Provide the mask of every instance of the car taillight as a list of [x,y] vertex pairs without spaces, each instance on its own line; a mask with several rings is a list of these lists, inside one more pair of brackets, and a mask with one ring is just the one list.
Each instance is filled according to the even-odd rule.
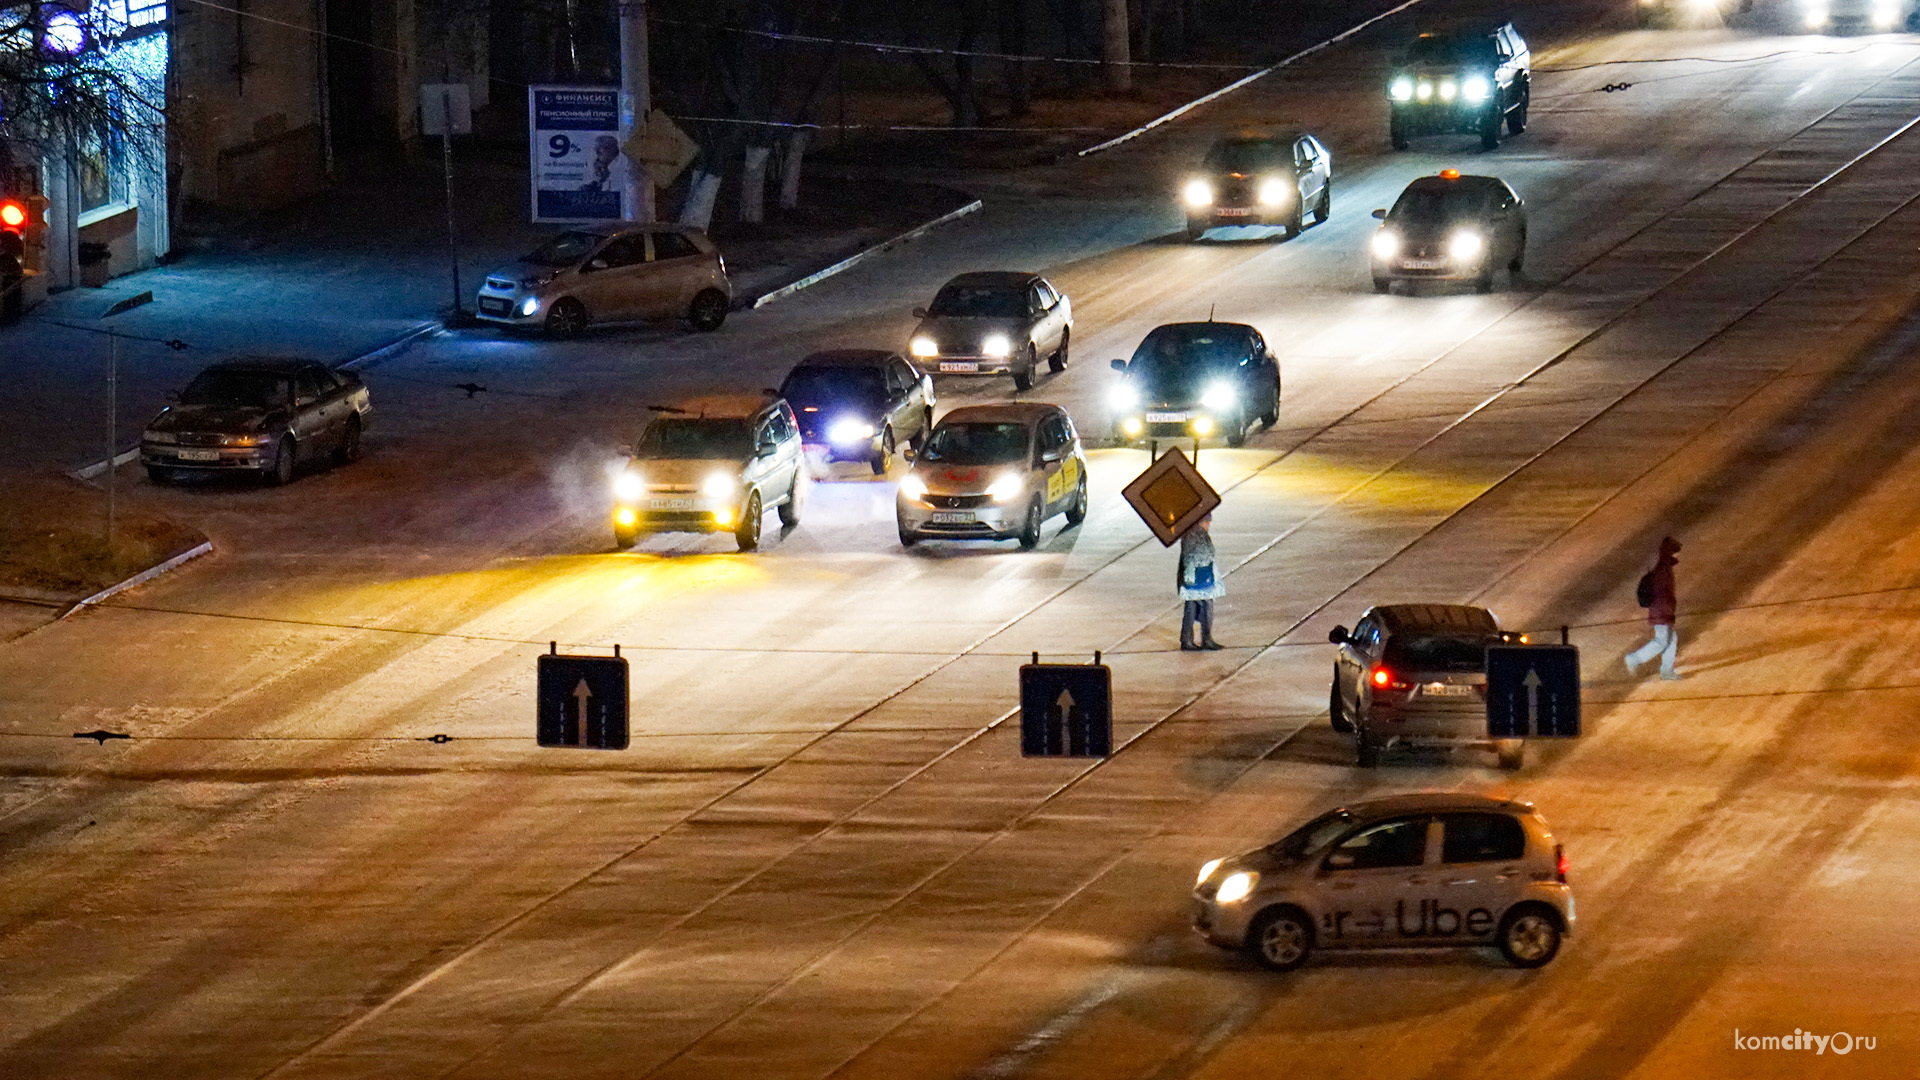
[[1371,679],[1375,687],[1399,690],[1408,689],[1409,684],[1396,678],[1389,668],[1382,666],[1376,666],[1371,673]]
[[1556,880],[1564,885],[1567,881],[1569,862],[1564,852],[1564,846],[1556,843]]

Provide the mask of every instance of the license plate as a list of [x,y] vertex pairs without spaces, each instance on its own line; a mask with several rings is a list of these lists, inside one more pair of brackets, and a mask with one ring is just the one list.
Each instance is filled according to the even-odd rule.
[[1226,208],[1217,208],[1214,212],[1217,217],[1238,217],[1251,215],[1252,211],[1246,208]]
[[938,524],[969,524],[976,522],[976,513],[969,511],[937,511],[932,514],[932,522]]
[[968,361],[942,361],[939,366],[940,372],[952,372],[957,373],[978,372],[979,368],[978,362]]
[[1407,259],[1402,262],[1403,269],[1413,270],[1437,270],[1446,268],[1447,264],[1445,260],[1429,259]]
[[508,313],[511,306],[509,301],[503,300],[482,298],[479,303],[481,311],[488,314],[503,315]]
[[1475,689],[1470,685],[1460,685],[1435,683],[1426,685],[1423,689],[1423,696],[1436,697],[1472,697]]
[[215,450],[181,450],[176,453],[180,460],[191,461],[210,462],[220,460],[221,454]]
[[1189,418],[1187,412],[1147,412],[1144,420],[1149,423],[1185,423]]
[[691,510],[695,508],[695,500],[690,497],[687,498],[655,498],[650,501],[650,509],[657,511]]

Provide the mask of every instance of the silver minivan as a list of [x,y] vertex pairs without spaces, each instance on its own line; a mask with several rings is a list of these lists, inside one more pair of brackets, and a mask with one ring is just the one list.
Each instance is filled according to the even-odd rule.
[[594,323],[685,319],[698,331],[718,330],[730,309],[733,291],[723,260],[711,240],[697,230],[661,225],[640,227],[583,228],[561,233],[533,252],[485,276],[477,296],[476,313],[480,320],[502,325],[539,328],[558,337],[572,336]]

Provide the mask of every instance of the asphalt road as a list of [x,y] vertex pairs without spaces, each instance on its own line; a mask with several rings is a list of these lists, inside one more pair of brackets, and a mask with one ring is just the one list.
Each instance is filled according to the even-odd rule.
[[[370,370],[381,422],[363,463],[281,489],[143,489],[139,496],[204,518],[219,555],[0,652],[0,1077],[998,1077],[1911,1076],[1920,972],[1910,958],[1914,799],[1920,436],[1918,190],[1920,49],[1912,39],[1774,37],[1768,9],[1736,28],[1630,33],[1602,7],[1543,3],[1530,10],[1540,76],[1530,130],[1493,153],[1444,138],[1389,156],[1377,99],[1392,23],[1110,154],[996,183],[976,217],[703,337],[623,330],[560,345],[463,331]],[[1092,453],[1093,512],[1077,530],[1050,524],[1040,550],[894,542],[890,482],[849,472],[816,488],[802,525],[744,557],[725,538],[666,537],[611,555],[603,468],[652,400],[770,383],[812,347],[901,340],[913,306],[960,268],[1044,267],[1075,299],[1074,365],[1030,391],[1101,431],[1107,367],[1155,323],[1206,315],[1255,323],[1284,356],[1283,420],[1240,450],[1203,450],[1201,467],[1227,494],[1214,529],[1228,572],[1218,654],[1179,653],[1171,560],[1116,496],[1146,455],[1112,448]],[[1184,925],[1193,869],[1339,801],[1417,788],[1515,793],[1535,801],[1567,845],[1582,921],[1555,964],[1525,973],[1478,953],[1336,956],[1279,977],[1201,944]],[[1486,602],[1513,628],[1569,627],[1585,654],[1589,735],[1504,774],[1479,755],[1412,758],[1362,773],[1326,724],[1327,629],[1377,601]],[[1530,203],[1527,276],[1504,291],[1373,295],[1366,280],[1367,215],[1414,176],[1446,166],[1497,172]],[[1336,153],[1335,217],[1292,241],[1178,238],[1173,181],[1211,135],[1257,122],[1315,130]],[[1012,728],[1016,666],[1033,650],[1068,658],[1102,649],[1115,667],[1121,750],[1106,763],[1022,761]],[[549,642],[622,649],[634,661],[635,746],[621,755],[535,749],[530,738],[533,659]],[[1631,587],[1663,532],[1681,536],[1682,682],[1628,680],[1616,658],[1642,635]],[[1876,1039],[1846,1056],[1733,1050],[1734,1035],[1798,1029]],[[1009,397],[1010,385],[942,381],[943,404]],[[99,727],[135,736],[101,746],[70,735]]]

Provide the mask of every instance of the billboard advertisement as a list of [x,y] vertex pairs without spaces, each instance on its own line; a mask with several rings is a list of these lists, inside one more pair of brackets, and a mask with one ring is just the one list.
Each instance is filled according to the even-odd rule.
[[536,222],[578,222],[624,220],[629,216],[623,203],[627,163],[620,146],[618,87],[590,86],[534,86],[529,88],[532,220]]

